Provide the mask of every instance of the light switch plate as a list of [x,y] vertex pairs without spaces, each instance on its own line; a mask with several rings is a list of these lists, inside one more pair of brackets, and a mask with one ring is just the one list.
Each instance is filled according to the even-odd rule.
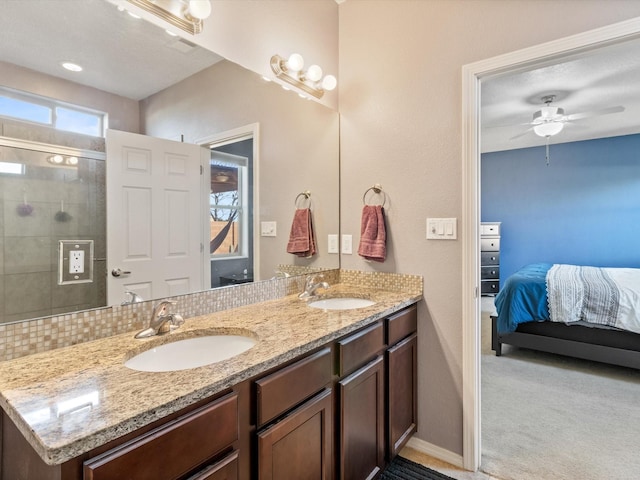
[[352,254],[352,235],[347,234],[343,234],[342,237],[342,244],[341,253],[344,254]]
[[59,240],[58,280],[59,285],[83,283],[88,283],[93,282],[93,269],[94,247],[93,240]]
[[452,240],[457,239],[457,218],[427,218],[426,223],[426,239],[445,240]]
[[340,252],[339,251],[338,234],[328,234],[328,253],[332,253],[336,254]]
[[261,222],[261,236],[266,237],[276,237],[277,231],[277,225],[275,221],[265,221]]

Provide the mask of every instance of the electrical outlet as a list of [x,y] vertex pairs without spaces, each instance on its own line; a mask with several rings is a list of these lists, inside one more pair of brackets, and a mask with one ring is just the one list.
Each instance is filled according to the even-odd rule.
[[339,253],[339,249],[338,236],[337,234],[329,234],[328,237],[328,253],[335,253],[335,254]]
[[69,273],[73,274],[76,273],[84,273],[84,250],[75,250],[70,252],[69,263]]
[[342,237],[342,244],[341,253],[346,254],[352,254],[352,235],[343,234]]

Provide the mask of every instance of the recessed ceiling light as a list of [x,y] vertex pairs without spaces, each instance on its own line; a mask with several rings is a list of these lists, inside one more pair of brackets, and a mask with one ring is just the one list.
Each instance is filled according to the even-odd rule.
[[61,64],[64,68],[70,71],[77,72],[81,71],[84,69],[82,67],[76,64],[69,62],[65,62]]

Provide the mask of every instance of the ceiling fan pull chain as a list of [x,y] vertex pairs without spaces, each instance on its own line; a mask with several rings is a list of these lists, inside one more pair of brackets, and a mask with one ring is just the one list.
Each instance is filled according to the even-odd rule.
[[549,148],[550,138],[548,135],[546,138],[546,154],[545,158],[547,167],[549,164]]

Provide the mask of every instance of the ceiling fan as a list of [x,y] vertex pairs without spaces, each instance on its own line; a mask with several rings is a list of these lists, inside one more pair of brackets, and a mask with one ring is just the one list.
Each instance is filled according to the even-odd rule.
[[550,104],[555,100],[555,95],[547,95],[540,98],[545,105],[533,114],[533,120],[525,125],[531,125],[529,129],[512,137],[511,140],[518,138],[532,131],[539,136],[548,138],[561,132],[566,124],[578,120],[615,113],[623,112],[626,109],[622,106],[617,106],[596,110],[583,112],[569,115],[565,115],[564,109]]
[[546,156],[547,166],[549,163],[549,138],[558,134],[563,130],[565,124],[588,118],[621,112],[626,109],[622,106],[615,106],[602,109],[582,112],[569,115],[565,115],[564,109],[550,104],[555,100],[555,95],[546,95],[540,98],[544,105],[542,108],[534,113],[532,121],[526,124],[531,126],[527,130],[512,137],[511,140],[521,137],[532,131],[538,136],[546,138]]

